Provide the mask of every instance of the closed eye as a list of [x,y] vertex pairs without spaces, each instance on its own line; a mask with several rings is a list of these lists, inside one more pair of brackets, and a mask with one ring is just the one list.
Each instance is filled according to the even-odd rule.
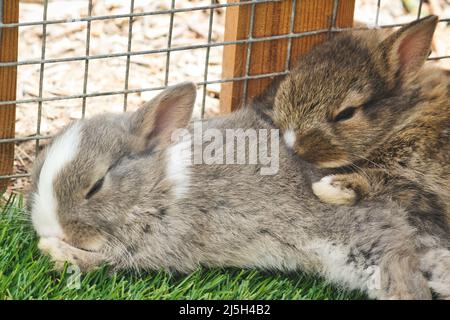
[[334,119],[335,122],[342,121],[349,119],[353,117],[357,108],[353,106],[346,108],[340,112],[338,114]]
[[100,190],[103,185],[104,181],[104,177],[103,177],[97,181],[92,187],[87,194],[86,193],[85,199],[89,199],[90,198]]

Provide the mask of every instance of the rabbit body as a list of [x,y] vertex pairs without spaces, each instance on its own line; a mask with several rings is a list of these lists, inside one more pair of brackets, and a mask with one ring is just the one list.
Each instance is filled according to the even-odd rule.
[[430,67],[422,67],[428,55],[432,36],[438,20],[434,15],[408,24],[392,34],[381,30],[346,33],[318,46],[299,60],[298,65],[279,85],[273,106],[263,110],[283,132],[284,138],[293,150],[304,159],[319,168],[326,169],[324,178],[313,184],[314,193],[326,203],[351,205],[362,199],[373,199],[381,196],[393,199],[407,209],[413,215],[426,215],[444,228],[450,223],[450,78],[448,72]]
[[[68,261],[88,270],[104,263],[118,269],[164,269],[188,272],[200,266],[216,266],[253,267],[286,271],[299,270],[319,274],[332,282],[363,291],[376,298],[431,298],[430,287],[444,297],[450,296],[450,252],[448,248],[448,234],[437,227],[430,231],[422,221],[411,222],[406,211],[391,201],[371,201],[352,207],[337,207],[321,202],[313,195],[310,184],[320,176],[309,164],[295,156],[284,144],[279,145],[279,167],[276,175],[262,175],[263,164],[193,164],[191,160],[211,142],[204,139],[183,139],[195,130],[195,123],[188,124],[195,97],[195,86],[183,84],[166,90],[147,105],[133,113],[100,115],[90,119],[78,121],[64,129],[41,154],[35,164],[33,174],[33,188],[29,195],[28,204],[35,228],[40,238],[39,248],[59,264]],[[273,126],[250,107],[229,115],[200,122],[203,132],[212,129],[223,133],[230,129],[275,130]],[[189,126],[176,142],[172,141],[175,129]],[[269,148],[263,144],[257,148]]]

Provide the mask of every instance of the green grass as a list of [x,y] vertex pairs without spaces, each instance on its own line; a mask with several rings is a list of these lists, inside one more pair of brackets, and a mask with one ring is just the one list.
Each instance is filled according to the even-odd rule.
[[174,275],[163,271],[155,272],[146,272],[138,275],[125,272],[110,274],[106,267],[86,274],[81,275],[79,289],[68,286],[73,275],[68,268],[62,273],[52,270],[52,264],[48,258],[40,254],[37,248],[37,239],[24,211],[23,196],[12,196],[7,199],[0,199],[0,299],[360,299],[365,297],[357,292],[349,292],[327,284],[321,279],[300,273],[288,274],[263,272],[255,270],[225,269],[208,269],[202,268],[188,275]]

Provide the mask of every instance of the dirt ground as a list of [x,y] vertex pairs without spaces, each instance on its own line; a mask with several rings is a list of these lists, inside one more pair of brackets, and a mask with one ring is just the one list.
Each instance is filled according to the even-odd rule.
[[[47,25],[45,59],[81,56],[86,55],[86,21]],[[47,63],[44,68],[43,97],[62,97],[83,93],[85,61]],[[129,18],[119,18],[91,22],[90,55],[113,54],[127,51],[128,43]],[[124,90],[127,58],[123,56],[113,58],[90,60],[87,81],[87,93]],[[167,47],[170,14],[134,18],[131,51],[160,49]],[[208,38],[209,9],[174,14],[173,24],[172,47],[205,44]],[[129,89],[157,87],[165,85],[166,53],[132,56],[130,60],[129,79]],[[40,129],[40,135],[51,135],[71,120],[81,118],[83,98],[43,102]],[[170,58],[168,84],[174,84],[184,80],[203,81],[206,55],[206,48],[196,50],[172,52]],[[407,22],[417,17],[418,0],[385,0],[381,2],[379,25]],[[19,31],[19,60],[40,60],[42,51],[42,25],[21,27]],[[88,15],[88,0],[49,0],[47,19],[76,19]],[[40,64],[19,66],[17,99],[32,99],[39,96],[39,82]],[[26,137],[35,135],[38,121],[38,103],[23,103],[17,105],[16,137]],[[86,116],[107,111],[122,111],[124,106],[123,94],[86,98]],[[91,15],[96,16],[123,14],[130,13],[130,1],[110,0],[94,0]],[[16,144],[15,173],[26,173],[33,161],[36,149],[34,140]],[[377,0],[356,0],[355,21],[374,26]],[[433,45],[433,56],[450,55],[450,28],[448,23],[444,22],[439,25]],[[41,21],[43,17],[42,0],[22,0],[20,4],[20,21]],[[450,4],[448,0],[428,0],[423,3],[422,16],[433,13],[450,19]],[[207,85],[205,115],[212,116],[219,112],[220,84]],[[208,80],[218,80],[221,76],[222,47],[213,47],[210,52],[208,70]],[[134,12],[144,12],[170,9],[171,0],[135,0]],[[223,41],[225,8],[214,9],[212,36],[213,43]],[[152,97],[155,91],[128,94],[128,108],[133,109]],[[176,0],[175,8],[187,8],[210,4],[210,0]],[[28,178],[14,180],[9,191],[27,189]],[[198,100],[194,116],[200,116],[202,98]],[[450,70],[450,58],[437,62]],[[198,93],[202,97],[203,92],[201,87]],[[214,1],[222,3],[226,0]]]

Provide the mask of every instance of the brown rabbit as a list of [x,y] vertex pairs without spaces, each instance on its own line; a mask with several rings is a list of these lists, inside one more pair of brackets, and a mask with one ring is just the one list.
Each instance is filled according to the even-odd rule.
[[264,110],[283,132],[285,142],[302,158],[320,168],[333,169],[321,180],[313,184],[313,191],[322,201],[335,204],[353,204],[361,198],[372,198],[379,195],[391,197],[405,205],[414,213],[435,212],[432,216],[445,226],[444,210],[450,219],[450,128],[449,77],[444,71],[423,66],[430,51],[430,44],[438,20],[437,16],[429,16],[405,26],[393,33],[381,30],[360,31],[342,34],[316,47],[300,59],[296,68],[279,84],[273,109]]

